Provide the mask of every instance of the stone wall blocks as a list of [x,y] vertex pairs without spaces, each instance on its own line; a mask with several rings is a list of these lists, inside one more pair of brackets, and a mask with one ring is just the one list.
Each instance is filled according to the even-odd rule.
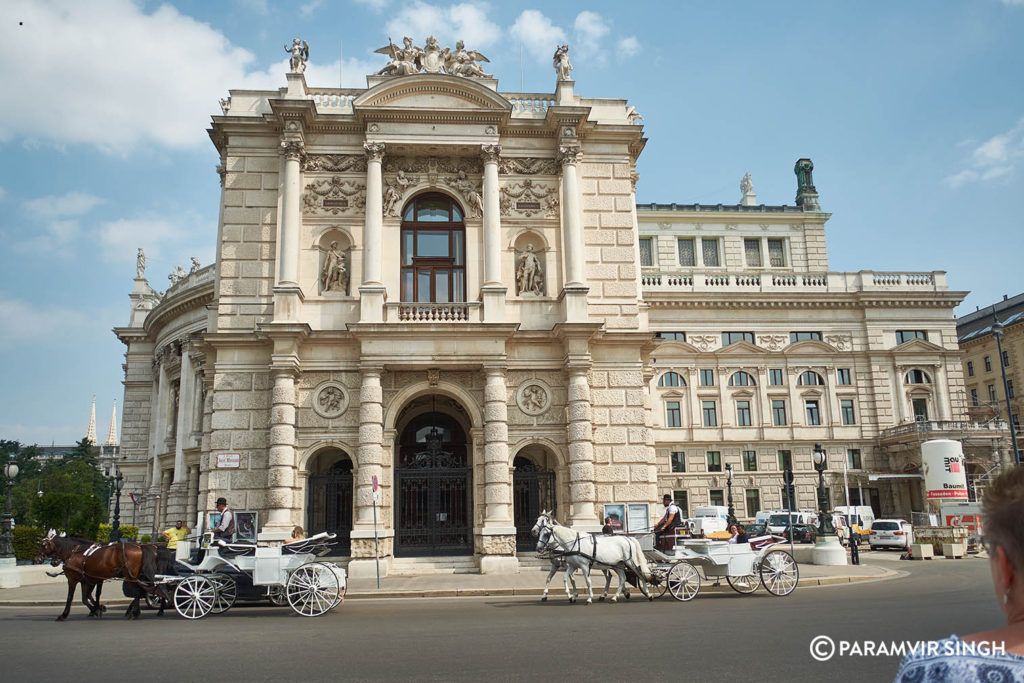
[[614,211],[614,197],[599,195],[587,195],[583,200],[583,207],[585,210],[598,211]]
[[625,179],[612,180],[602,179],[598,181],[598,190],[600,194],[616,194],[628,196],[632,194],[632,186],[630,181]]
[[625,405],[626,392],[622,389],[594,389],[592,392],[592,403],[596,406],[621,406]]
[[379,444],[383,438],[383,427],[379,424],[367,423],[369,424],[361,424],[359,428],[359,437],[360,443],[366,443]]
[[612,454],[613,462],[620,463],[648,463],[654,461],[654,449],[644,445],[634,444],[613,448]]
[[608,372],[609,386],[614,387],[638,387],[643,386],[643,374],[641,370],[621,370]]
[[626,405],[630,407],[643,407],[646,402],[646,392],[638,389],[634,389],[630,390],[626,390]]
[[585,440],[590,440],[593,438],[592,433],[592,428],[590,423],[586,421],[575,422],[568,425],[567,432],[570,442]]
[[249,373],[216,373],[214,380],[214,388],[218,391],[248,391],[252,389],[253,376]]
[[[637,482],[648,483],[657,481],[656,472],[656,468],[651,468],[646,465],[639,464],[629,466],[630,480],[632,482]],[[651,470],[655,470],[653,476]]]
[[276,208],[278,203],[278,192],[275,190],[247,190],[244,194],[245,205],[249,207],[267,207]]
[[[605,179],[609,179],[613,177],[613,164],[603,163],[590,163],[584,162],[579,165],[579,175],[584,178]],[[629,176],[623,176],[628,178]]]
[[614,178],[627,180],[631,182],[633,170],[630,164],[626,163],[612,164],[613,176]]
[[589,246],[614,246],[616,243],[616,235],[614,230],[587,229],[584,234],[585,243]]
[[599,443],[616,444],[624,444],[627,440],[627,430],[623,427],[598,427],[593,430],[593,437],[595,441]]
[[230,432],[230,448],[235,450],[246,449],[263,449],[268,447],[268,433],[265,429],[260,431],[236,431]]
[[295,442],[295,430],[293,426],[277,424],[269,428],[269,438],[271,444],[293,446]]
[[269,389],[273,386],[273,379],[269,372],[263,372],[259,373],[254,373],[253,378],[253,389],[257,391],[263,391]]
[[[234,407],[237,409],[262,410],[268,409],[271,405],[269,396],[265,393],[261,392],[240,392],[234,395]],[[217,402],[217,394],[214,397],[214,409],[218,409]],[[230,399],[232,395],[227,393],[225,396]]]
[[225,450],[231,448],[231,438],[232,432],[228,431],[215,431],[211,434],[210,441],[210,448],[217,450]]
[[572,500],[577,501],[594,502],[596,491],[594,483],[587,482],[585,483],[575,483],[570,485],[570,495]]
[[630,247],[601,247],[600,261],[606,263],[628,263],[633,261],[634,255],[634,250]]
[[262,185],[262,179],[260,174],[254,173],[227,172],[225,176],[224,187],[231,190],[260,189]]
[[279,173],[281,166],[280,159],[276,154],[268,156],[246,156],[245,167],[247,171],[264,172],[270,172]]
[[488,422],[484,427],[484,434],[485,442],[488,446],[495,442],[507,443],[508,437],[508,430],[506,422]]
[[614,487],[611,485],[598,485],[596,488],[596,492],[597,500],[602,501],[613,501]]
[[[224,225],[222,229],[222,243],[235,242],[242,242],[243,226],[239,225]],[[222,268],[222,278],[224,274]],[[222,254],[223,252],[223,246],[222,248]]]
[[245,192],[241,190],[226,189],[222,193],[223,202],[225,207],[242,207],[245,203]]
[[650,494],[650,486],[647,484],[624,484],[624,485],[614,485],[614,495],[616,501],[642,501],[649,500]]
[[629,466],[623,465],[604,465],[595,467],[595,475],[598,482],[629,482],[630,469]]
[[238,411],[217,411],[213,413],[212,422],[212,427],[214,430],[225,429],[248,429],[250,425],[250,416],[248,412]]

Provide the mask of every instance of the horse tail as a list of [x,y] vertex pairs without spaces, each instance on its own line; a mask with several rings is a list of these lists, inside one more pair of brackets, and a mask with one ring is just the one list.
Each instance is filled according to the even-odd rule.
[[638,540],[631,536],[627,536],[628,539],[633,548],[635,559],[635,564],[637,568],[637,572],[643,579],[649,583],[653,580],[647,560]]

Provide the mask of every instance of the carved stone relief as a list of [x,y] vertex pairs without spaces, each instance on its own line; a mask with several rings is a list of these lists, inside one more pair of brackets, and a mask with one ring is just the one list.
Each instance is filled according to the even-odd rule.
[[501,187],[500,194],[500,208],[502,216],[509,216],[514,213],[530,217],[543,212],[544,216],[548,218],[558,218],[558,188],[552,185],[537,183],[530,179],[525,179],[521,182],[510,183]]
[[413,174],[407,174],[400,169],[394,176],[385,181],[383,200],[383,215],[386,216],[398,217],[401,210],[400,202],[408,187],[418,182],[418,177]]
[[312,405],[314,412],[325,418],[335,418],[344,413],[348,406],[349,398],[343,386],[339,382],[330,381],[322,384],[314,391]]
[[512,174],[525,175],[557,175],[560,171],[560,165],[555,159],[535,158],[502,158],[499,162],[499,173],[506,175]]
[[393,173],[402,170],[408,173],[425,173],[433,183],[441,174],[457,174],[460,170],[470,175],[482,173],[482,160],[477,157],[437,157],[399,156],[386,156],[383,163],[383,171]]
[[338,176],[333,176],[327,179],[317,180],[309,182],[303,195],[303,213],[309,215],[337,215],[357,211],[362,211],[365,207],[365,186],[351,181],[346,181]]
[[692,344],[701,351],[710,351],[718,342],[720,338],[716,335],[692,335],[689,340],[691,344]]
[[545,383],[535,378],[522,383],[517,391],[516,396],[517,405],[524,414],[535,416],[543,414],[551,407],[551,388]]
[[825,341],[840,351],[844,351],[852,349],[852,335],[829,335],[825,337]]
[[303,172],[334,172],[338,173],[351,172],[365,173],[367,168],[365,154],[355,155],[338,155],[316,154],[306,156],[303,165]]
[[757,337],[758,345],[770,351],[779,351],[787,345],[788,339],[787,335],[761,335]]

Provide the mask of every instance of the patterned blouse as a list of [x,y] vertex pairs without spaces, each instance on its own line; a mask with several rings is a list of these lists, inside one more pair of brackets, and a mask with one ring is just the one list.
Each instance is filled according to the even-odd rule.
[[960,640],[955,634],[935,642],[938,648],[932,648],[932,652],[908,653],[901,662],[894,683],[970,682],[987,683],[1024,683],[1024,656],[995,652],[988,654],[970,652],[971,644]]

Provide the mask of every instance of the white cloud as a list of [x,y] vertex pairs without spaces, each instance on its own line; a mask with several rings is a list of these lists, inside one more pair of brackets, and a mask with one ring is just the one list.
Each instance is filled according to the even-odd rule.
[[83,192],[73,191],[61,196],[47,196],[25,201],[24,208],[32,217],[51,218],[83,215],[99,204],[104,203],[105,199]]
[[600,48],[603,40],[610,30],[608,25],[599,14],[586,10],[577,15],[574,24],[574,28],[577,51],[580,55],[590,58],[596,58],[603,62],[605,57]]
[[202,229],[198,224],[198,216],[184,216],[187,222],[177,223],[155,216],[142,216],[131,218],[122,218],[105,222],[99,226],[97,233],[104,259],[108,261],[123,261],[129,257],[134,257],[136,248],[140,246],[144,247],[148,256],[160,256],[164,248],[171,243],[181,243],[191,237],[193,233]]
[[635,36],[629,36],[622,39],[618,42],[618,49],[621,54],[626,57],[631,57],[637,55],[640,50],[639,42]]
[[390,0],[354,0],[359,4],[366,6],[373,11],[379,13],[392,2]]
[[551,20],[539,10],[524,10],[517,18],[510,30],[511,34],[523,44],[525,50],[535,59],[550,60],[557,46],[567,42],[566,34],[563,29],[553,24]]
[[73,191],[61,196],[45,196],[25,201],[22,206],[26,221],[16,235],[7,235],[13,238],[12,250],[20,253],[68,258],[74,254],[73,242],[81,233],[80,218],[91,211],[96,206],[105,202],[102,198],[83,192]]
[[19,299],[12,298],[0,291],[0,330],[4,330],[0,337],[0,351],[6,351],[23,344],[38,344],[47,339],[66,335],[69,331],[88,326],[92,317],[82,310],[56,307],[45,307]]
[[301,6],[299,12],[300,16],[306,18],[312,15],[322,4],[323,0],[312,0],[302,5]]
[[501,37],[501,28],[487,18],[489,8],[486,4],[476,3],[461,3],[445,8],[417,0],[402,8],[387,24],[387,31],[394,42],[400,43],[402,37],[407,36],[411,37],[416,45],[422,46],[428,36],[433,35],[437,37],[442,45],[453,47],[457,40],[464,40],[468,50],[478,50],[494,43]]
[[1013,128],[1004,133],[996,135],[974,147],[968,167],[943,179],[951,188],[956,189],[972,182],[983,182],[1004,177],[1013,173],[1024,158],[1024,118],[1021,118]]
[[265,16],[269,14],[268,0],[236,0],[236,3],[241,6],[244,10]]

